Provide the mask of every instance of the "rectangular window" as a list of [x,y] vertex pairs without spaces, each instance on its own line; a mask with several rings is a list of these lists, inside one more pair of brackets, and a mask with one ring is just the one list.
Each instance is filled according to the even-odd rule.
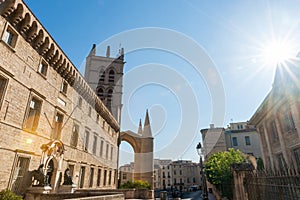
[[94,168],[91,168],[90,171],[89,185],[89,187],[93,187],[93,182],[94,172]]
[[61,87],[61,91],[63,94],[67,94],[68,84],[66,81],[63,81]]
[[81,108],[82,108],[82,97],[79,97],[78,100],[78,107]]
[[25,119],[24,128],[27,129],[35,131],[37,129],[40,116],[42,101],[35,97],[32,97],[30,101],[29,106],[27,111],[27,115]]
[[84,143],[84,150],[87,151],[88,151],[89,141],[89,133],[90,135],[89,131],[87,131],[85,132]]
[[73,147],[77,147],[78,142],[79,130],[79,125],[75,124],[73,126],[71,138],[70,145]]
[[106,186],[107,172],[107,170],[104,170],[104,177],[103,182],[103,186]]
[[109,144],[107,144],[106,147],[106,159],[108,160],[109,146]]
[[12,172],[13,174],[11,182],[11,191],[19,195],[23,194],[26,190],[26,186],[25,188],[24,185],[25,178],[29,168],[30,159],[31,158],[27,157],[18,156],[16,165],[14,167]]
[[103,157],[103,154],[104,142],[105,141],[101,140],[100,149],[100,157]]
[[98,169],[97,182],[97,186],[99,187],[100,186],[101,176],[101,169]]
[[126,172],[122,172],[122,179],[125,180],[127,179],[127,173]]
[[286,168],[286,163],[282,153],[281,153],[277,155],[277,159],[279,170],[285,170]]
[[285,131],[287,131],[287,132],[295,130],[295,126],[293,118],[291,113],[290,110],[287,110],[284,115],[284,119],[283,120]]
[[1,109],[1,105],[4,98],[5,91],[8,81],[8,80],[0,75],[0,107]]
[[246,145],[251,145],[250,137],[249,136],[245,136],[245,141]]
[[7,28],[4,33],[2,39],[3,41],[11,47],[14,48],[16,46],[17,36],[18,36],[16,32],[9,26],[7,26]]
[[112,175],[112,171],[110,169],[109,174],[108,186],[109,185],[111,185]]
[[110,160],[113,160],[113,147],[111,147],[110,158]]
[[93,108],[89,107],[88,114],[89,117],[91,117],[92,109]]
[[43,60],[41,60],[39,67],[38,72],[44,76],[45,77],[46,77],[48,69],[48,64]]
[[233,146],[238,146],[238,144],[237,137],[234,137],[232,138]]
[[85,168],[83,165],[80,169],[79,176],[79,187],[82,188],[83,188],[84,184],[85,172]]
[[98,136],[94,135],[93,148],[93,154],[95,155],[96,154],[97,142],[97,137]]
[[54,122],[54,126],[52,127],[54,127],[52,137],[52,139],[58,139],[58,141],[61,137],[61,133],[63,122],[63,118],[64,118],[63,114],[62,114],[58,112],[57,112],[55,116]]
[[294,149],[293,152],[296,163],[296,167],[298,171],[299,174],[300,172],[300,148],[296,148],[298,149]]
[[274,141],[278,141],[279,139],[277,130],[275,121],[273,119],[271,122],[271,126],[270,124],[271,128],[272,135],[273,137],[272,136],[273,140]]

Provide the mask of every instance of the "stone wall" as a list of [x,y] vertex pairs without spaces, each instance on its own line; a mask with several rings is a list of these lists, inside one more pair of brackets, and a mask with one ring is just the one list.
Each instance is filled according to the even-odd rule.
[[[116,121],[97,96],[84,80],[72,63],[36,18],[24,2],[20,0],[6,1],[0,5],[0,78],[5,81],[5,87],[0,88],[0,152],[1,156],[0,183],[0,189],[16,189],[16,193],[23,194],[18,188],[22,187],[24,177],[20,172],[35,170],[47,158],[54,159],[57,152],[47,155],[42,151],[41,146],[55,139],[63,143],[64,151],[61,157],[62,163],[55,163],[55,169],[57,185],[61,184],[62,180],[57,177],[68,167],[72,167],[73,182],[79,186],[80,171],[81,167],[85,167],[83,188],[97,188],[112,189],[116,188],[119,126]],[[40,100],[41,106],[35,129],[25,128],[32,96]],[[61,125],[62,130],[58,137],[54,139],[56,113],[60,113],[63,117]],[[4,39],[4,35],[9,28],[13,31],[15,43],[12,47]],[[71,140],[75,124],[79,125],[77,145],[71,146]],[[44,76],[39,70],[40,65],[43,61],[48,67],[47,72]],[[28,166],[22,165],[18,158],[28,159]],[[65,93],[61,91],[63,82],[67,82],[67,89]],[[86,132],[89,132],[89,139],[86,143]],[[95,170],[92,177],[91,169]],[[79,106],[79,99],[83,100]],[[106,180],[104,175],[106,170]],[[25,169],[20,170],[21,166]],[[103,141],[103,147],[100,146]]]
[[143,189],[126,189],[108,190],[104,190],[98,191],[100,190],[84,189],[79,189],[75,191],[77,192],[75,193],[100,193],[98,192],[105,193],[123,193],[125,197],[125,199],[154,199],[154,192],[153,190]]

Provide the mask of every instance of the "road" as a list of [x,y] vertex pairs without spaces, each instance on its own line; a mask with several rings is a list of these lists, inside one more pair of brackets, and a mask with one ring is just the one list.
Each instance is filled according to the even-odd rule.
[[[182,199],[189,200],[202,200],[201,195],[202,192],[200,190],[198,191],[186,193],[183,195]],[[212,194],[209,194],[209,200],[215,200],[215,199]]]

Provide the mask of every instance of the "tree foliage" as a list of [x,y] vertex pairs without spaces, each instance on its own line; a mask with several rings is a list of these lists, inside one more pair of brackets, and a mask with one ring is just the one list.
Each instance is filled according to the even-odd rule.
[[0,193],[0,200],[22,200],[22,197],[17,195],[10,191],[11,190],[5,189],[7,190],[2,190]]
[[139,189],[151,189],[151,187],[149,183],[145,181],[139,180],[133,182],[131,181],[127,181],[127,182],[122,184],[120,187],[122,189],[134,189],[132,188]]
[[221,184],[230,184],[232,180],[232,175],[231,168],[230,168],[232,164],[236,164],[240,163],[245,162],[245,157],[240,150],[235,150],[231,148],[229,151],[219,152],[214,154],[209,157],[205,164],[205,169],[207,180],[211,183],[216,185]]

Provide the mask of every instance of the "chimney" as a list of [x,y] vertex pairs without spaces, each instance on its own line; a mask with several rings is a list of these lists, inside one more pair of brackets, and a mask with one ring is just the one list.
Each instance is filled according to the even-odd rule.
[[107,46],[106,57],[108,57],[109,59],[110,55],[110,46]]
[[215,129],[214,124],[210,124],[210,129],[214,129],[214,127]]

